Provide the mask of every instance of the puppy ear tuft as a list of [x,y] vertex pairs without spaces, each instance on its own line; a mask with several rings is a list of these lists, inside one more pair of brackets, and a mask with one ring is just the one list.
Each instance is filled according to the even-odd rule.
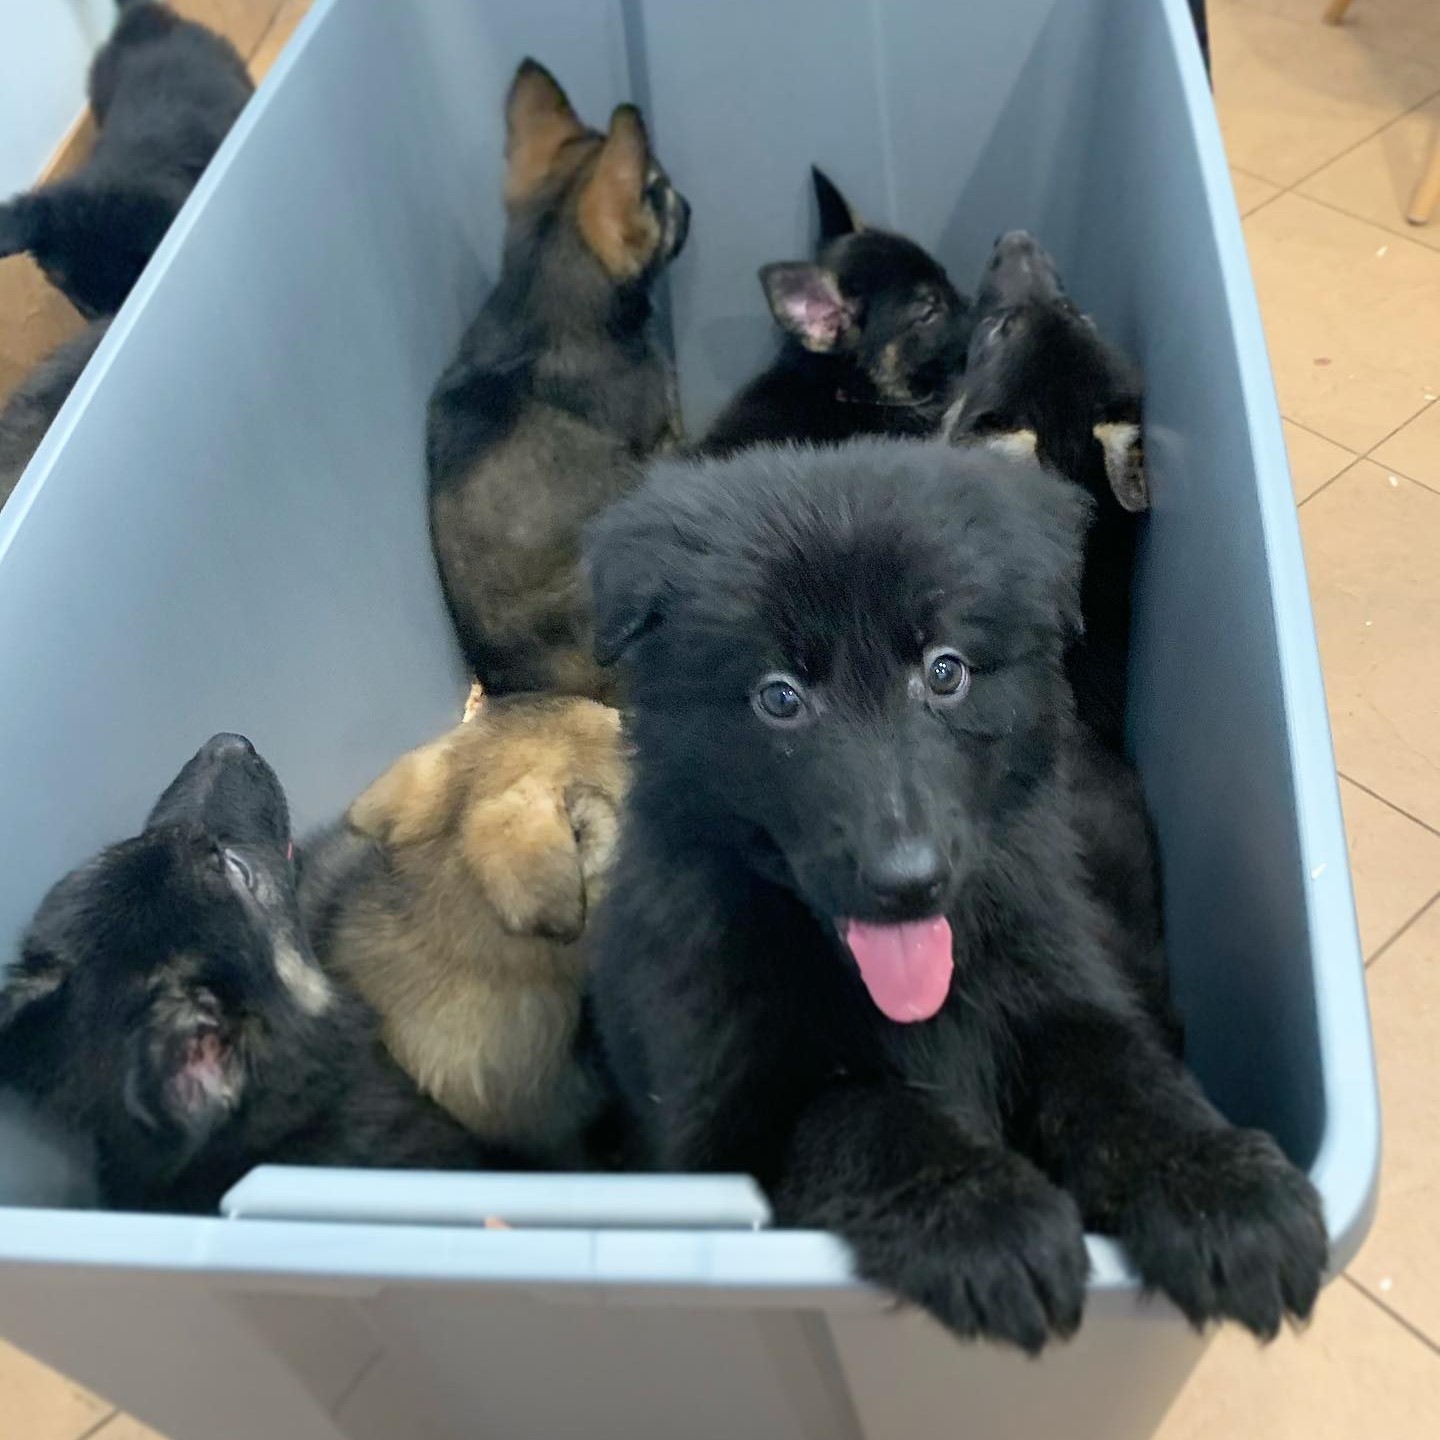
[[1144,466],[1142,441],[1140,425],[1132,421],[1119,422],[1103,422],[1094,426],[1094,434],[1104,450],[1107,477],[1114,497],[1126,511],[1133,513],[1143,512],[1149,508],[1148,481]]
[[560,86],[547,69],[528,57],[517,68],[506,102],[506,159],[505,200],[508,205],[521,204],[542,186],[565,144],[587,133]]
[[811,173],[818,211],[820,244],[863,230],[865,226],[860,217],[831,179],[817,166],[811,166]]
[[804,262],[778,262],[761,267],[759,277],[772,313],[782,328],[797,338],[806,349],[814,353],[828,353],[834,350],[847,330],[855,323],[857,308],[843,297],[835,273],[816,264]]

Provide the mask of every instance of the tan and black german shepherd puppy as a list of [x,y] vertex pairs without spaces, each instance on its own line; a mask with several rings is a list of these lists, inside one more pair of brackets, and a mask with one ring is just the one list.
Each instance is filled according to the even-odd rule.
[[600,1111],[601,1090],[578,1043],[585,975],[578,940],[602,887],[616,840],[627,769],[617,712],[580,697],[519,697],[487,701],[474,720],[403,756],[356,800],[340,822],[304,848],[300,898],[308,935],[326,966],[348,978],[378,1011],[391,1053],[425,1091],[480,1137],[512,1136],[516,1150],[538,1164],[579,1164],[583,1134]]
[[442,586],[466,660],[490,695],[542,690],[611,699],[612,681],[593,663],[590,609],[577,570],[580,527],[605,505],[634,487],[646,456],[678,435],[672,366],[658,344],[652,320],[651,286],[685,241],[690,210],[651,152],[641,114],[630,104],[616,107],[605,135],[584,126],[551,74],[528,59],[518,69],[507,100],[506,242],[501,277],[431,397],[427,439],[431,533]]

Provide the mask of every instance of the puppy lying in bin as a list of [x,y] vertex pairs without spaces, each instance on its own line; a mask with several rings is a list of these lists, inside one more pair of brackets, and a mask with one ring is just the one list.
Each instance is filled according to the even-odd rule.
[[753,1173],[784,1224],[833,1230],[851,1246],[859,1272],[927,1310],[959,1335],[992,1337],[1035,1351],[1078,1327],[1086,1292],[1086,1226],[1119,1238],[1148,1288],[1170,1297],[1196,1325],[1228,1316],[1266,1337],[1312,1309],[1326,1260],[1327,1237],[1314,1189],[1266,1134],[1230,1125],[1180,1064],[1133,974],[1132,940],[1096,895],[1100,857],[1086,846],[1087,768],[1062,657],[1080,622],[1081,539],[1091,501],[1034,464],[934,443],[869,439],[827,449],[757,447],[727,461],[669,462],[592,526],[587,549],[602,657],[627,664],[635,774],[610,891],[593,924],[596,1014],[605,1052],[625,1098],[641,1162],[666,1170]]
[[1081,718],[1115,751],[1121,748],[1127,679],[1132,581],[1140,518],[1150,505],[1141,434],[1141,379],[1136,367],[1067,296],[1054,259],[1025,231],[1011,231],[997,240],[978,294],[966,375],[945,418],[945,431],[955,443],[978,442],[1011,454],[1030,455],[1090,496],[1096,508],[1086,539],[1082,594],[1083,633],[1067,653],[1067,668]]
[[644,457],[679,437],[674,376],[653,324],[651,289],[686,241],[690,210],[653,153],[638,109],[617,106],[605,135],[585,127],[551,74],[529,59],[515,75],[506,106],[506,243],[501,277],[436,387],[429,405],[427,441],[431,535],[442,587],[466,661],[488,693],[557,692],[610,700],[610,680],[592,661],[592,621],[578,568],[580,529],[601,507],[637,485]]
[[317,964],[301,926],[294,885],[287,804],[275,774],[244,737],[221,734],[206,742],[161,796],[139,835],[109,847],[57,883],[43,900],[0,987],[0,1086],[11,1087],[95,1149],[98,1186],[106,1204],[122,1209],[213,1212],[225,1192],[255,1166],[265,1163],[463,1169],[512,1168],[512,1156],[475,1138],[418,1089],[387,1054],[370,1007]]
[[353,803],[343,820],[304,848],[300,894],[308,931],[322,960],[351,979],[382,1016],[386,1043],[423,1089],[478,1135],[512,1145],[544,1163],[580,1164],[587,1132],[600,1115],[602,1093],[581,1046],[584,963],[578,941],[600,893],[614,848],[627,773],[618,712],[577,697],[514,697],[486,700],[471,721],[401,758]]
[[97,53],[89,75],[89,99],[99,132],[92,152],[78,170],[0,205],[0,257],[29,251],[51,281],[81,313],[92,319],[118,310],[254,90],[246,65],[227,39],[151,0],[119,0],[119,19],[108,41]]

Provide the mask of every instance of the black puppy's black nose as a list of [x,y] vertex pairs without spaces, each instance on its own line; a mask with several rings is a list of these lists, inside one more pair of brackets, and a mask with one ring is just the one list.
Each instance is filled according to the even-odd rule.
[[216,760],[248,758],[256,756],[256,752],[252,743],[243,735],[222,732],[213,736],[203,747],[203,752],[206,756]]
[[921,908],[939,899],[950,874],[950,868],[940,849],[931,841],[909,840],[900,843],[870,861],[862,870],[862,879],[879,900],[907,908]]

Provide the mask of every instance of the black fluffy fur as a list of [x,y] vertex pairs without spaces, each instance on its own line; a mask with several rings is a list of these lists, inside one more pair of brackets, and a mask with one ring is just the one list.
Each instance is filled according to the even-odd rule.
[[244,64],[231,44],[202,25],[182,19],[166,5],[148,2],[124,4],[112,35],[96,56],[90,72],[88,95],[99,130],[93,151],[78,171],[0,205],[0,257],[29,251],[52,282],[88,318],[115,313],[121,305],[254,89]]
[[[903,236],[863,226],[830,178],[816,168],[812,172],[820,221],[820,241],[815,264],[769,264],[759,272],[763,289],[785,336],[775,360],[731,401],[695,449],[696,454],[725,455],[754,443],[787,441],[836,442],[866,434],[922,435],[935,433],[956,378],[963,370],[970,322],[968,300],[956,291],[942,267],[918,245]],[[822,303],[810,312],[825,323],[824,295],[838,303],[833,335],[798,325],[784,298],[790,293],[811,295]]]
[[56,349],[31,371],[6,401],[0,412],[0,506],[8,499],[40,443],[108,329],[109,320],[96,321]]
[[[966,374],[947,427],[953,440],[1008,445],[1023,434],[1041,463],[1086,492],[1095,503],[1095,518],[1086,539],[1082,600],[1084,633],[1067,654],[1067,666],[1080,715],[1113,750],[1122,746],[1127,683],[1132,579],[1141,512],[1148,504],[1140,436],[1142,394],[1139,373],[1126,356],[1106,340],[1066,294],[1053,260],[1028,233],[1016,230],[998,239],[980,286]],[[1107,451],[1100,437],[1122,428],[1135,437],[1128,446]]]
[[206,743],[162,795],[141,834],[112,846],[59,882],[44,899],[0,988],[0,1078],[95,1147],[99,1186],[106,1203],[121,1209],[209,1212],[249,1169],[262,1163],[450,1168],[508,1167],[511,1158],[481,1144],[419,1092],[383,1049],[374,1015],[356,995],[320,970],[301,931],[294,888],[286,800],[273,772],[242,737],[221,735]]
[[[1123,890],[1135,858],[1089,844],[1088,772],[1061,657],[1079,622],[1079,541],[1090,503],[1034,465],[922,442],[862,441],[831,450],[757,449],[725,462],[669,463],[593,526],[587,546],[603,653],[626,660],[636,756],[634,785],[610,892],[592,926],[596,1011],[605,1049],[635,1125],[640,1160],[668,1170],[752,1172],[768,1190],[783,1224],[831,1228],[851,1245],[859,1272],[928,1310],[960,1335],[987,1335],[1034,1351],[1079,1325],[1086,1281],[1085,1224],[1120,1237],[1148,1287],[1170,1296],[1196,1324],[1231,1316],[1265,1337],[1312,1308],[1327,1253],[1315,1192],[1266,1135],[1230,1127],[1175,1058],[1135,983],[1147,966],[1096,891],[1102,869]],[[898,1025],[872,1003],[837,927],[841,919],[898,920],[946,915],[956,964],[948,1000],[932,1020]],[[903,902],[866,882],[899,847],[930,844],[940,859],[936,886]],[[942,704],[926,686],[926,648],[942,644],[966,659],[973,678],[961,701]],[[767,725],[755,698],[761,680],[784,671],[808,699],[797,724]]]

